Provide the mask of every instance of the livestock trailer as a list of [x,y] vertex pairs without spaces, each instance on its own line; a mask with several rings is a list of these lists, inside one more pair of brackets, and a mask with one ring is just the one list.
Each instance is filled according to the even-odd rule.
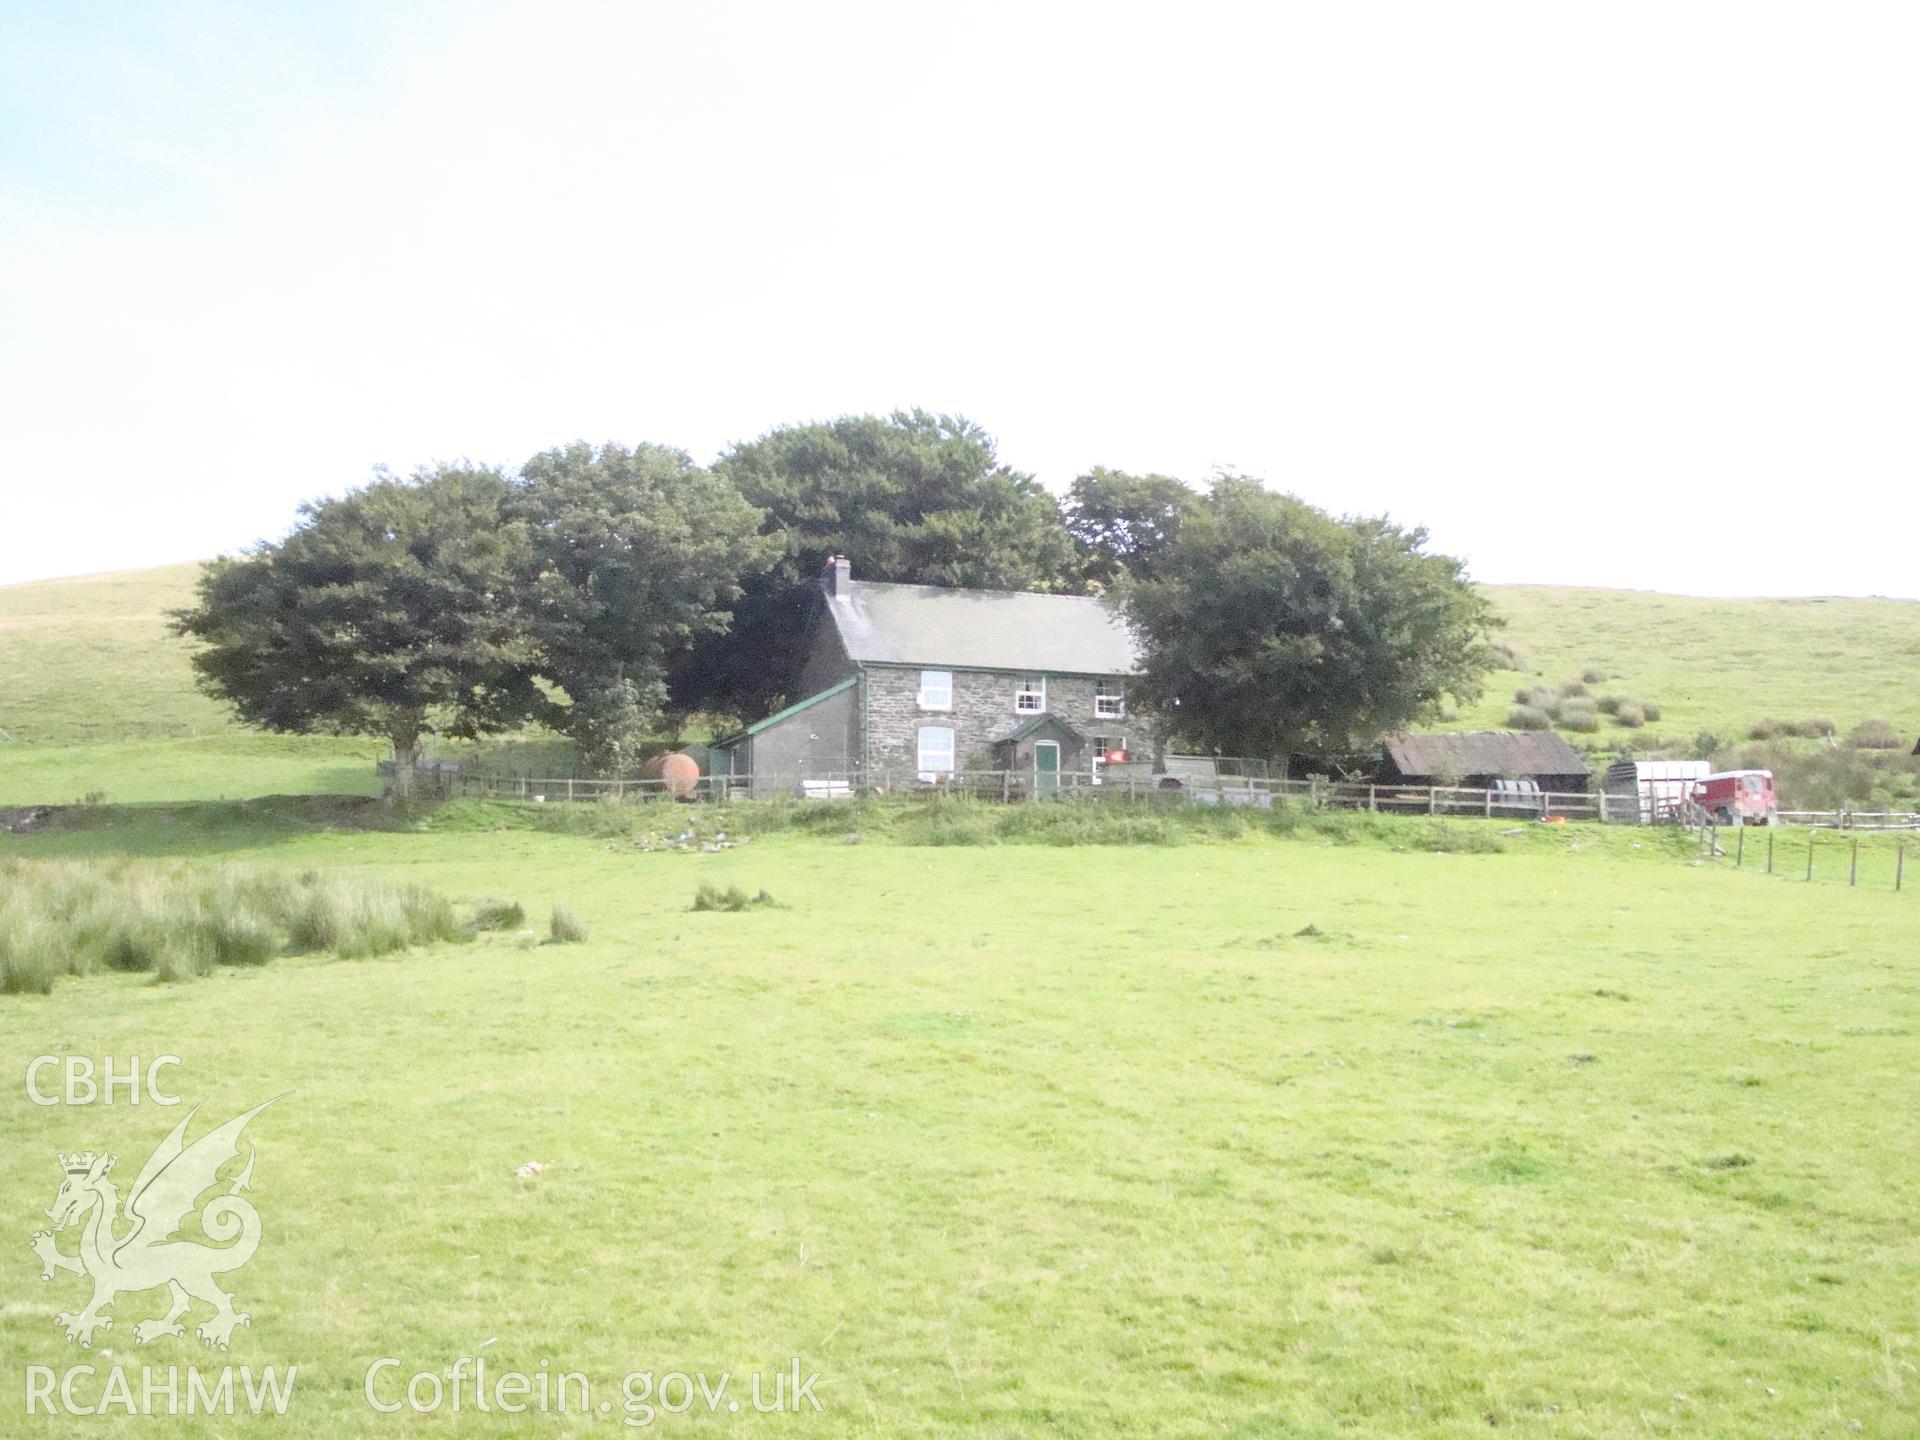
[[1637,797],[1639,804],[1638,823],[1653,824],[1678,820],[1693,797],[1693,786],[1711,773],[1711,764],[1703,760],[1618,761],[1607,768],[1602,783],[1603,791],[1610,796]]

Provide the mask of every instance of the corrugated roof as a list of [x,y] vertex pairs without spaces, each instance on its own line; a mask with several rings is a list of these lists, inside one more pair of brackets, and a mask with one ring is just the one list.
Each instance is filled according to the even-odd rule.
[[793,715],[846,690],[857,683],[856,677],[847,677],[838,683],[790,705],[747,727],[744,734],[753,735]]
[[826,595],[825,603],[850,658],[857,662],[934,667],[1106,675],[1128,674],[1137,669],[1138,651],[1120,615],[1100,598],[854,581],[846,581],[840,593]]
[[1531,732],[1474,732],[1388,735],[1383,739],[1389,758],[1404,776],[1458,775],[1462,776],[1501,775],[1514,776],[1587,774],[1589,766],[1561,736],[1549,731]]

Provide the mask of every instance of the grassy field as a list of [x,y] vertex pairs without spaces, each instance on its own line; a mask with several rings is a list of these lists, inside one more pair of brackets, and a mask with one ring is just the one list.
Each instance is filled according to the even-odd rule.
[[186,647],[166,633],[166,612],[190,604],[197,565],[190,564],[0,587],[0,671],[7,679],[0,693],[0,727],[16,745],[63,745],[214,734],[236,730],[227,709],[195,690]]
[[[1347,832],[1168,846],[907,845],[919,832],[867,812],[856,845],[824,823],[713,853],[645,850],[636,832],[504,806],[459,806],[410,833],[309,828],[261,806],[104,813],[71,832],[0,839],[0,857],[206,856],[435,887],[465,905],[496,897],[576,910],[591,938],[563,947],[503,935],[369,963],[289,959],[171,987],[119,974],[62,982],[51,997],[0,997],[0,1072],[42,1053],[180,1055],[173,1085],[211,1124],[289,1090],[251,1129],[266,1241],[230,1284],[253,1317],[228,1359],[301,1367],[293,1404],[262,1433],[343,1437],[394,1433],[360,1396],[367,1364],[394,1356],[401,1377],[477,1355],[499,1370],[578,1369],[617,1407],[627,1372],[819,1370],[823,1415],[658,1416],[659,1426],[711,1433],[1024,1436],[1911,1435],[1920,1429],[1912,1115],[1920,978],[1909,894],[1742,874],[1634,832],[1458,824],[1501,853],[1433,853],[1429,822],[1359,819]],[[42,1286],[26,1246],[58,1182],[53,1149],[115,1149],[132,1170],[183,1111],[39,1108],[0,1108],[7,1154],[0,1218],[21,1245],[5,1293],[4,1366],[218,1363],[174,1340],[135,1350],[125,1332],[156,1297],[129,1297],[103,1350],[71,1350],[49,1321],[84,1298],[73,1276]],[[771,891],[778,904],[737,914],[690,910],[701,883]],[[523,1435],[561,1426],[466,1412],[452,1431]],[[185,1419],[151,1419],[144,1434],[205,1434]]]
[[1737,741],[1758,721],[1831,717],[1842,734],[1862,720],[1884,717],[1906,736],[1920,735],[1920,602],[1882,599],[1708,599],[1629,591],[1541,586],[1501,586],[1488,589],[1507,624],[1501,638],[1526,653],[1526,669],[1495,673],[1481,702],[1464,709],[1448,728],[1504,728],[1517,688],[1578,678],[1589,667],[1599,668],[1608,679],[1591,687],[1595,694],[1610,692],[1660,706],[1662,717],[1643,732],[1628,731],[1604,720],[1600,734],[1575,737],[1584,744],[1670,736],[1685,742],[1703,730]]
[[[195,566],[180,566],[0,588],[0,804],[67,803],[96,792],[111,800],[204,799],[288,793],[363,793],[376,786],[371,764],[385,749],[381,742],[258,736],[237,727],[225,710],[194,690],[185,647],[165,632],[164,612],[189,603]],[[1703,600],[1641,592],[1507,586],[1488,590],[1509,623],[1502,637],[1527,655],[1527,669],[1493,674],[1485,698],[1447,723],[1452,728],[1504,728],[1516,688],[1569,679],[1594,666],[1610,677],[1592,689],[1660,705],[1663,717],[1642,731],[1628,731],[1609,722],[1577,742],[1604,750],[1667,739],[1684,746],[1703,730],[1737,741],[1756,720],[1831,717],[1842,730],[1873,716],[1920,736],[1920,603],[1888,600]],[[556,769],[552,744],[525,743],[491,747],[501,769]]]

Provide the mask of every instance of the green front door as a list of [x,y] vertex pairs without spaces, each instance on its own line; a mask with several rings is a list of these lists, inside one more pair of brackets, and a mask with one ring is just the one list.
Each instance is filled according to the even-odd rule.
[[1053,795],[1058,789],[1060,752],[1058,743],[1051,741],[1037,741],[1034,748],[1035,795]]

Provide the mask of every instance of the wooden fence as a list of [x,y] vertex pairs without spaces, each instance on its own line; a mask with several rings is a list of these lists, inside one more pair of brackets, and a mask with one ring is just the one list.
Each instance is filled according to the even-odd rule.
[[1225,776],[1171,783],[1165,776],[1063,773],[1037,784],[1032,771],[960,771],[935,783],[922,782],[914,771],[810,771],[806,777],[705,776],[677,791],[664,780],[511,777],[472,775],[451,776],[444,788],[456,795],[553,803],[624,803],[679,799],[691,802],[718,802],[781,795],[831,799],[861,794],[950,794],[1012,802],[1042,799],[1099,801],[1125,799],[1267,808],[1283,798],[1316,807],[1396,814],[1536,820],[1557,819],[1639,823],[1638,799],[1597,793],[1533,793],[1453,787],[1429,787]]
[[1899,812],[1825,811],[1782,811],[1777,815],[1780,823],[1794,825],[1845,830],[1904,831],[1920,830],[1920,813]]

